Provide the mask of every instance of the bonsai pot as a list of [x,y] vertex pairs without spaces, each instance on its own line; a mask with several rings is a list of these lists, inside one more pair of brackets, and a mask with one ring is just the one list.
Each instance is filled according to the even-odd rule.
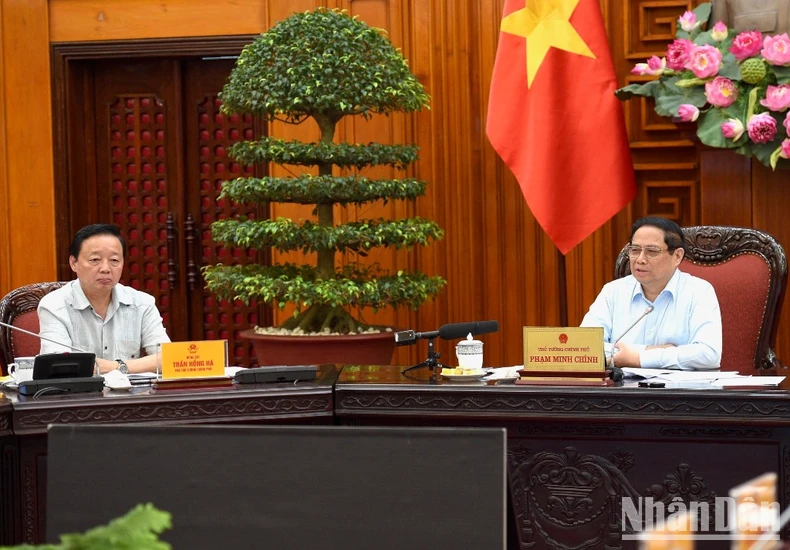
[[240,337],[252,341],[255,354],[260,366],[320,364],[328,363],[351,364],[386,365],[391,363],[396,341],[392,332],[367,333],[354,335],[300,336],[258,334],[251,328],[240,333]]

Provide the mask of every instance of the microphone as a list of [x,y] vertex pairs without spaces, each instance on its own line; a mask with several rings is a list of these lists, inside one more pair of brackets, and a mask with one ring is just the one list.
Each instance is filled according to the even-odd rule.
[[56,341],[47,337],[41,336],[41,335],[13,325],[5,323],[0,321],[0,326],[1,326],[21,332],[58,345],[69,348],[74,351],[85,353],[91,353],[74,346]]
[[431,339],[439,337],[445,340],[457,339],[465,337],[470,333],[474,335],[495,332],[499,330],[499,324],[495,319],[490,321],[484,321],[460,323],[446,324],[440,327],[439,331],[420,332],[416,332],[412,330],[401,331],[394,333],[396,345],[401,346],[414,344],[419,339]]
[[613,347],[611,357],[611,368],[613,373],[612,378],[614,380],[622,380],[623,374],[621,370],[614,365],[614,357],[616,348],[614,348],[617,342],[621,339],[637,325],[640,321],[654,310],[654,306],[651,305],[647,307],[643,313],[615,340],[611,342]]
[[611,343],[614,345],[635,327],[640,321],[654,310],[654,306],[650,305],[645,310],[617,339],[612,340]]
[[430,339],[435,338],[439,335],[439,331],[417,332],[411,330],[395,332],[394,334],[396,346],[401,346],[410,345],[416,343],[416,340],[425,338]]
[[463,338],[470,334],[475,335],[496,332],[499,330],[499,323],[495,320],[483,321],[447,324],[440,327],[438,332],[440,337],[446,340]]

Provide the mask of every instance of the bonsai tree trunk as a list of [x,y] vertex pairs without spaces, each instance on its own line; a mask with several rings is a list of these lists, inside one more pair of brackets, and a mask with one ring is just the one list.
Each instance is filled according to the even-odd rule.
[[[335,272],[334,267],[334,249],[320,250],[317,253],[317,272],[320,279],[328,279],[333,277]],[[315,115],[315,119],[318,124],[321,134],[320,141],[324,143],[331,143],[333,140],[337,121],[331,119],[325,115]],[[333,204],[317,204],[318,225],[325,227],[333,227],[334,223],[333,216]],[[332,164],[328,163],[323,163],[319,165],[319,176],[332,176]]]

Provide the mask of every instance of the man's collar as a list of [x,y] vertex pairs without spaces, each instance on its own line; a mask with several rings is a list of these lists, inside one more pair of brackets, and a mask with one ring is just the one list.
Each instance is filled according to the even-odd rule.
[[[85,294],[78,279],[71,282],[73,289],[73,301],[72,306],[74,309],[81,310],[91,307],[90,301]],[[113,287],[112,292],[110,309],[115,309],[111,307],[113,303],[121,303],[127,305],[133,305],[133,298],[128,288],[119,283]]]
[[[667,292],[671,294],[673,298],[677,296],[677,287],[678,287],[681,270],[676,268],[672,276],[660,293],[659,292],[659,297],[662,293]],[[631,294],[631,301],[632,301],[639,297],[646,301],[648,301],[644,294],[641,284],[634,278]]]
[[79,310],[83,310],[91,307],[91,305],[81,286],[79,279],[72,281],[72,293],[73,297],[72,306],[75,309]]

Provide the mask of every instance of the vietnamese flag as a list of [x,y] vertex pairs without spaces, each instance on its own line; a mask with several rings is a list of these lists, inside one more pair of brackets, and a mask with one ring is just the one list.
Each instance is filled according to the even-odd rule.
[[621,105],[614,95],[617,83],[598,0],[506,0],[491,84],[486,131],[491,144],[516,177],[528,205],[538,222],[564,255],[628,204],[635,197],[636,187]]

